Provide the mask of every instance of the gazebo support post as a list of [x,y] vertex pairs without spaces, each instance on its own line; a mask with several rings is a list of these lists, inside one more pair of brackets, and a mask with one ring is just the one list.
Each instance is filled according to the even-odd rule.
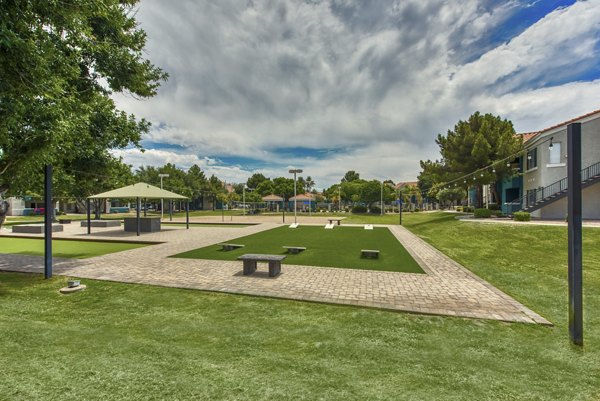
[[136,216],[137,222],[136,220],[137,226],[137,236],[140,236],[140,216],[141,200],[138,196],[136,199],[137,205]]
[[186,200],[185,206],[186,212],[186,229],[189,229],[189,201]]
[[173,217],[173,201],[171,198],[169,201],[169,221],[172,221]]
[[87,198],[86,200],[87,218],[87,234],[90,235],[91,233],[91,202],[90,198]]

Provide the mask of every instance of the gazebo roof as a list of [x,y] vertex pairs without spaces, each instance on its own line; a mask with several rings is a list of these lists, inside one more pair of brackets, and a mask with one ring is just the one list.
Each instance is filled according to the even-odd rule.
[[314,195],[310,193],[307,193],[303,194],[299,194],[295,197],[291,197],[290,200],[291,201],[297,200],[298,201],[306,201],[311,200],[311,201],[315,199]]
[[186,197],[157,187],[146,183],[139,183],[98,194],[89,197],[90,199],[109,198],[116,198],[125,199],[134,198],[157,199],[189,199]]
[[277,202],[285,200],[281,197],[273,194],[265,196],[261,199],[264,201],[277,201]]

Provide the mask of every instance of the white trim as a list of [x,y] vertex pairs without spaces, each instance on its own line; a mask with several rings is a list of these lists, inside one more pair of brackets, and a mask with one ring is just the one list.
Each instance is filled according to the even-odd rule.
[[548,168],[561,167],[565,167],[566,165],[566,163],[557,163],[553,164],[546,164],[547,169]]
[[534,167],[528,170],[526,170],[526,173],[532,172],[537,170],[538,168],[538,166],[537,166],[535,167]]

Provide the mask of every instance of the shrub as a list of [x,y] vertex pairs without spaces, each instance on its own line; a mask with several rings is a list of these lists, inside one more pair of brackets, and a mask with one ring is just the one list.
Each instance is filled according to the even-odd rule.
[[473,213],[475,209],[473,208],[475,207],[468,206],[464,206],[463,208],[463,212],[469,213]]
[[493,211],[499,210],[500,210],[500,209],[499,205],[494,203],[490,203],[487,208],[490,210],[495,210]]
[[474,217],[477,218],[487,218],[491,217],[491,210],[484,208],[479,208],[474,210]]
[[358,206],[354,206],[351,211],[353,212],[351,213],[365,213],[367,212],[367,208],[366,207],[361,205],[356,205]]
[[413,211],[418,212],[420,212],[420,210],[421,209],[417,208]]
[[373,214],[381,214],[381,208],[377,206],[372,206],[370,209],[370,213]]
[[514,212],[513,215],[515,221],[530,221],[531,217],[530,213],[528,212]]
[[456,209],[457,212],[461,212],[463,211],[463,207],[461,206],[457,206]]

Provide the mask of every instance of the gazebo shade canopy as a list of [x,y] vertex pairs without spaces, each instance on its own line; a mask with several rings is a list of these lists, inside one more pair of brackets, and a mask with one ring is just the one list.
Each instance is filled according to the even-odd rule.
[[285,200],[282,197],[271,194],[271,195],[264,196],[262,199],[264,201],[279,202]]
[[139,183],[94,195],[89,197],[91,199],[106,199],[104,198],[119,199],[141,198],[150,199],[189,199],[186,197],[157,187],[146,183]]

